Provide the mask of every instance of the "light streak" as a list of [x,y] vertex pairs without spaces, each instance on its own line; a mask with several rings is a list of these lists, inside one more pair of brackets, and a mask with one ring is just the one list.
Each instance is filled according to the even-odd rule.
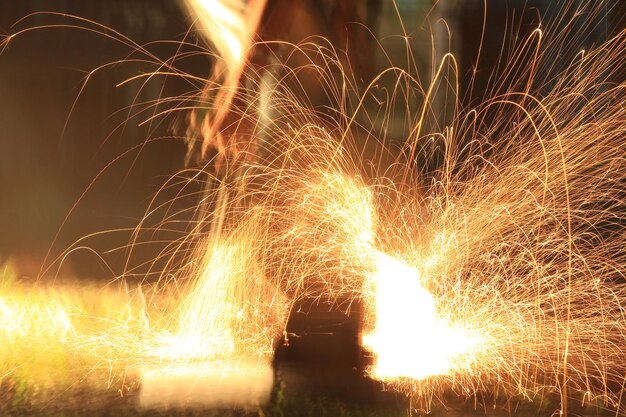
[[202,38],[208,40],[214,48],[217,60],[207,84],[217,83],[220,87],[216,89],[210,88],[205,92],[206,100],[214,93],[213,104],[209,106],[209,115],[202,120],[196,121],[192,114],[189,130],[198,130],[202,137],[202,155],[206,154],[209,144],[214,144],[222,157],[231,152],[237,152],[228,143],[232,138],[222,135],[223,124],[229,112],[237,93],[242,76],[247,63],[247,58],[254,43],[254,37],[260,23],[266,0],[185,0],[195,22],[203,33]]
[[[348,310],[355,300],[364,301],[363,341],[375,359],[368,374],[427,403],[441,391],[479,397],[484,393],[533,399],[549,393],[561,393],[563,402],[577,395],[585,402],[600,401],[620,414],[626,371],[625,197],[626,171],[626,90],[623,77],[626,58],[626,31],[578,57],[547,86],[537,77],[537,68],[552,67],[548,29],[532,33],[544,43],[526,42],[504,66],[502,80],[495,79],[491,97],[475,108],[461,109],[449,125],[427,124],[445,70],[436,69],[432,86],[422,86],[413,75],[395,67],[385,70],[359,96],[328,47],[308,42],[293,51],[311,57],[309,70],[319,71],[323,90],[328,92],[332,116],[314,110],[279,81],[270,101],[276,117],[263,128],[272,141],[254,158],[241,160],[217,186],[202,197],[213,212],[191,225],[187,234],[162,253],[177,268],[175,282],[158,282],[151,300],[169,299],[168,285],[184,294],[169,301],[176,307],[152,311],[151,303],[131,310],[133,314],[95,312],[90,317],[107,317],[99,329],[79,327],[75,319],[90,316],[83,308],[73,312],[66,297],[33,303],[30,295],[20,302],[14,292],[0,295],[0,312],[5,318],[1,334],[14,345],[53,341],[58,351],[78,352],[102,364],[114,359],[125,369],[141,370],[146,380],[189,381],[255,374],[265,382],[274,338],[283,331],[290,307],[306,298]],[[413,96],[422,101],[409,123],[405,149],[396,153],[386,141],[372,143],[373,156],[365,155],[363,138],[388,132],[387,116],[400,101]],[[3,373],[11,373],[23,366],[23,357],[2,351]],[[217,104],[213,112],[233,111],[240,121],[255,122],[255,112]],[[255,89],[237,89],[238,98],[252,109],[259,101]],[[375,87],[390,76],[395,89],[386,103]],[[202,226],[216,217],[222,226],[208,238]],[[363,104],[370,97],[387,109],[370,114]],[[241,65],[239,49],[230,45],[232,63]],[[194,170],[189,181],[181,180],[181,196],[199,173]],[[115,299],[107,302],[123,310],[132,301]],[[360,98],[353,109],[346,104],[351,93]],[[164,395],[163,386],[154,386],[155,398]],[[454,67],[454,57],[446,54],[444,63]],[[178,219],[169,213],[161,227]],[[160,212],[151,206],[145,221]]]

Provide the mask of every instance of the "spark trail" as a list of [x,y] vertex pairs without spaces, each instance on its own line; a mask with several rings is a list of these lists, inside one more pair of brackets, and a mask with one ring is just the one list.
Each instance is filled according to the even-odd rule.
[[[490,390],[530,398],[559,391],[564,415],[571,396],[590,403],[599,397],[607,407],[619,408],[626,366],[625,352],[623,252],[624,185],[624,31],[595,49],[575,55],[559,70],[550,63],[552,52],[571,37],[539,28],[517,46],[494,79],[490,97],[471,109],[457,108],[456,118],[445,125],[433,120],[438,91],[445,83],[454,86],[455,57],[447,55],[433,73],[431,86],[421,86],[416,77],[395,67],[381,73],[353,105],[348,90],[353,84],[324,45],[306,44],[297,46],[294,53],[307,55],[335,111],[330,114],[308,110],[303,100],[279,82],[274,93],[275,119],[260,127],[273,143],[235,169],[242,173],[229,213],[255,212],[253,223],[261,219],[261,244],[255,257],[290,299],[311,298],[345,307],[354,297],[366,300],[364,344],[374,352],[372,375],[422,398],[431,398],[434,391],[451,389],[462,395]],[[404,149],[395,153],[389,142],[368,139],[378,120],[363,104],[385,77],[395,78],[397,90],[390,97],[416,97],[421,103],[410,123]],[[259,106],[255,90],[238,92],[243,102]],[[548,68],[547,74],[538,75],[537,68]],[[402,365],[384,366],[392,359]],[[450,67],[453,79],[443,77]]]
[[[620,32],[605,43],[572,58],[561,72],[538,76],[536,68],[550,66],[551,48],[563,44],[564,38],[539,29],[514,50],[483,103],[463,110],[455,101],[456,115],[449,123],[434,122],[437,89],[456,83],[443,75],[455,66],[454,56],[448,54],[433,72],[431,86],[422,86],[415,75],[394,66],[384,71],[360,94],[325,41],[289,45],[308,62],[305,68],[286,68],[277,62],[269,73],[277,78],[270,98],[260,99],[257,88],[236,87],[236,102],[247,105],[227,108],[242,130],[230,134],[268,137],[255,152],[237,149],[237,158],[219,178],[210,166],[184,173],[180,195],[199,177],[211,178],[198,217],[182,238],[162,253],[176,269],[176,281],[165,279],[172,271],[164,271],[152,299],[167,298],[170,285],[186,294],[177,308],[157,313],[144,323],[141,337],[108,337],[105,342],[129,351],[125,366],[135,369],[204,369],[225,376],[231,364],[244,363],[262,376],[292,306],[307,298],[348,310],[356,299],[365,302],[362,341],[374,359],[368,374],[413,397],[423,408],[445,391],[468,397],[490,393],[534,399],[549,393],[560,393],[564,414],[569,400],[598,404],[621,413],[626,371],[626,296],[624,234],[626,168],[625,89],[626,32]],[[317,71],[330,104],[323,110],[311,109],[291,88],[299,70]],[[408,134],[399,150],[385,136],[391,111],[406,97],[416,97],[417,109],[408,116]],[[205,101],[206,91],[191,98],[191,106],[209,112],[224,112]],[[276,117],[257,124],[261,106],[270,106]],[[377,87],[386,80],[397,89],[383,100]],[[167,213],[158,224],[165,228],[182,213]],[[142,227],[160,212],[158,203],[147,211]],[[371,110],[363,103],[372,98],[384,108]],[[205,225],[217,222],[221,225],[207,234]],[[160,114],[180,111],[174,99],[172,108]],[[201,129],[204,135],[217,135],[212,129]]]

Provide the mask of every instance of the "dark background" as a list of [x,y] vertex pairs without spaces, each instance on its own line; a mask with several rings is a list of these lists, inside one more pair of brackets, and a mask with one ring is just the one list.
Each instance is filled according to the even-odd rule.
[[[153,80],[142,88],[141,81],[117,87],[118,83],[132,76],[155,69],[154,64],[125,62],[105,68],[92,75],[81,92],[82,83],[89,72],[102,65],[128,58],[146,58],[138,54],[132,55],[133,48],[86,30],[45,27],[56,24],[73,24],[93,28],[91,24],[51,15],[34,15],[12,27],[18,19],[34,12],[57,11],[82,17],[117,30],[139,44],[162,40],[181,40],[189,26],[182,4],[175,0],[114,1],[13,1],[0,3],[0,31],[7,34],[38,26],[42,28],[14,37],[0,57],[0,259],[12,258],[22,274],[36,276],[47,252],[51,249],[45,267],[78,239],[94,232],[132,228],[138,224],[151,198],[165,179],[182,168],[185,146],[179,138],[161,138],[176,133],[171,127],[177,117],[162,118],[145,126],[138,126],[151,112],[133,118],[131,105],[188,92],[191,86],[174,78]],[[64,261],[64,273],[88,277],[111,277],[111,273],[90,250],[79,250]],[[83,243],[96,251],[119,247],[130,241],[128,232],[111,232],[100,238],[89,239]],[[176,45],[154,44],[146,46],[158,57],[166,59],[174,54]],[[207,74],[210,64],[207,59],[200,59],[189,69],[197,75]],[[121,256],[106,259],[113,270],[118,272]],[[76,202],[77,206],[63,226],[62,221]],[[57,231],[60,235],[51,247]]]

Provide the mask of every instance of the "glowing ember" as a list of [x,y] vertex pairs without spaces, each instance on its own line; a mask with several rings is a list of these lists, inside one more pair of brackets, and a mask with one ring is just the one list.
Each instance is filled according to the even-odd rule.
[[[626,362],[624,215],[626,90],[623,81],[626,35],[624,31],[598,48],[579,55],[562,76],[551,73],[551,54],[527,41],[510,62],[504,62],[500,80],[495,74],[493,98],[474,108],[461,110],[448,122],[430,120],[437,86],[458,84],[443,78],[446,56],[430,87],[418,84],[419,78],[394,67],[374,79],[354,110],[346,104],[356,95],[336,56],[309,44],[295,48],[297,53],[314,55],[309,61],[332,102],[323,111],[313,110],[287,86],[298,79],[278,81],[269,104],[277,114],[261,129],[268,139],[258,157],[238,160],[222,178],[212,178],[203,199],[210,211],[162,253],[176,278],[156,285],[152,300],[173,299],[174,308],[153,311],[153,302],[131,308],[138,298],[102,297],[100,311],[70,297],[72,288],[21,296],[9,285],[0,294],[0,357],[3,375],[18,373],[33,356],[47,359],[62,351],[86,359],[82,369],[100,369],[103,363],[121,363],[125,369],[141,369],[144,380],[143,403],[194,402],[203,395],[221,402],[267,399],[273,340],[283,332],[289,308],[304,299],[317,299],[336,305],[365,299],[364,344],[376,357],[370,373],[398,390],[432,400],[434,389],[444,388],[463,395],[536,398],[549,391],[561,394],[561,414],[567,414],[567,402],[574,392],[587,402],[599,398],[621,413]],[[237,90],[245,109],[229,109],[244,64],[249,32],[242,32],[239,48],[224,33],[231,67],[210,111],[214,131],[226,112],[239,119],[235,126],[257,126],[257,89]],[[393,125],[387,116],[398,108],[415,109],[409,98],[418,97],[417,115],[408,114],[410,136],[388,165],[382,162],[392,147],[387,142],[377,143],[376,156],[365,158],[364,138],[387,135]],[[185,188],[205,171],[184,177],[179,196],[198,193]],[[164,229],[181,220],[168,211],[157,223]],[[398,91],[376,90],[388,75]],[[368,100],[381,105],[371,115],[361,105]],[[548,72],[545,80],[534,80],[541,61]],[[237,18],[216,7],[225,22]],[[145,217],[155,216],[161,206],[155,204]],[[172,385],[191,390],[186,394],[169,389]],[[206,237],[205,224],[212,225],[212,236]],[[215,398],[202,393],[216,388]],[[206,106],[201,98],[191,105]],[[188,212],[179,216],[189,224]]]
[[363,344],[375,354],[375,363],[371,371],[374,377],[385,380],[401,377],[423,379],[430,376],[446,374],[454,367],[459,356],[468,354],[477,344],[477,340],[467,335],[462,329],[454,327],[438,316],[434,299],[430,293],[421,285],[419,272],[406,264],[385,254],[377,252],[375,272],[371,278],[374,289],[375,327],[372,333],[363,336]]

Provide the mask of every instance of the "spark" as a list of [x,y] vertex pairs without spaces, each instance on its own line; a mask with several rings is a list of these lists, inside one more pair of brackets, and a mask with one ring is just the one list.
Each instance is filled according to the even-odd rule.
[[372,375],[378,379],[407,378],[421,380],[431,376],[448,374],[459,356],[469,354],[480,343],[459,328],[453,328],[437,315],[434,297],[420,283],[419,271],[387,255],[378,253],[374,275],[371,279],[374,291],[372,304],[375,311],[375,320],[373,333],[363,335],[364,346],[376,354],[376,362],[371,371]]
[[[47,299],[12,291],[0,294],[1,334],[14,345],[54,341],[57,351],[79,352],[93,370],[114,359],[121,369],[139,370],[146,382],[146,402],[170,395],[158,383],[187,385],[204,380],[208,386],[218,379],[266,381],[275,339],[284,332],[290,308],[305,299],[348,311],[359,299],[364,304],[362,343],[374,359],[369,375],[426,403],[443,391],[478,398],[487,393],[532,400],[551,393],[561,394],[560,412],[567,415],[567,402],[578,395],[582,402],[600,401],[620,414],[626,368],[626,286],[624,279],[625,148],[626,94],[623,78],[626,49],[626,32],[621,32],[554,75],[552,50],[566,39],[544,27],[524,41],[493,78],[488,98],[475,107],[464,109],[455,100],[456,118],[444,122],[430,120],[441,88],[457,83],[447,79],[444,64],[454,68],[454,55],[446,54],[429,87],[421,84],[418,77],[395,67],[382,71],[361,94],[324,40],[290,47],[310,64],[304,69],[316,72],[330,103],[323,112],[308,107],[306,98],[291,90],[289,77],[299,71],[279,66],[285,75],[261,101],[257,89],[239,87],[246,60],[238,57],[251,46],[248,34],[236,45],[226,42],[235,76],[218,93],[230,98],[213,103],[210,138],[227,131],[219,122],[227,112],[237,120],[236,126],[256,126],[268,139],[255,154],[238,160],[220,176],[208,167],[182,173],[172,181],[182,198],[198,197],[186,188],[199,178],[210,178],[196,221],[189,222],[188,213],[170,213],[170,200],[162,204],[155,198],[129,246],[137,245],[142,227],[149,233],[184,219],[190,223],[178,241],[168,243],[161,256],[168,266],[156,283],[146,279],[141,288],[153,288],[148,301],[139,303],[140,295],[103,300],[103,311],[90,311],[79,302],[56,295]],[[391,130],[388,112],[403,106],[410,110],[404,147],[397,152],[385,135]],[[25,360],[2,350],[3,374],[17,371]],[[174,110],[208,106],[202,96],[194,96],[188,106],[174,99]],[[387,111],[370,113],[364,104],[370,97]],[[387,101],[379,96],[378,85],[395,86]],[[81,320],[106,317],[98,326],[83,326]],[[259,114],[275,114],[262,128],[257,125]],[[416,110],[402,101],[417,96]],[[235,95],[245,108],[230,106]],[[539,68],[547,68],[545,78],[539,78]],[[224,12],[223,20],[240,18]],[[346,97],[359,97],[352,107]]]

